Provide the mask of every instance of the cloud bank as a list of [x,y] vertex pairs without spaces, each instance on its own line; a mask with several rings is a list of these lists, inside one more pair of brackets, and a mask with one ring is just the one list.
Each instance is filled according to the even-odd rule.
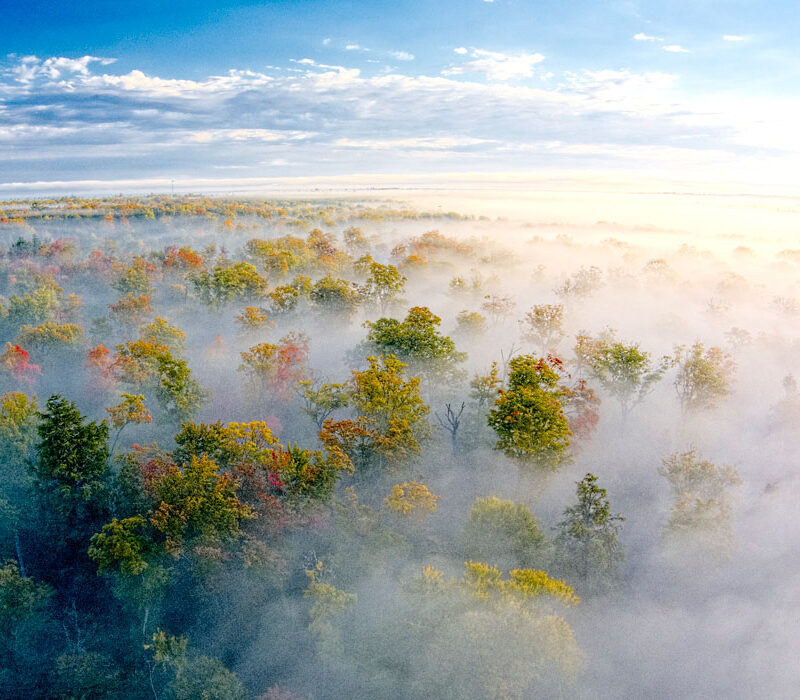
[[[234,167],[243,177],[322,176],[363,173],[484,172],[557,168],[643,168],[675,173],[688,166],[730,173],[733,166],[748,172],[747,158],[792,172],[800,154],[795,124],[800,113],[800,102],[790,99],[753,102],[727,95],[689,98],[683,94],[679,75],[656,71],[608,70],[540,73],[537,67],[547,61],[542,53],[504,53],[471,47],[456,47],[449,65],[429,76],[367,63],[360,67],[324,64],[310,58],[295,59],[288,66],[251,70],[235,70],[202,78],[164,77],[136,69],[115,72],[114,58],[11,56],[0,70],[0,183],[43,181],[208,177]],[[411,69],[411,53],[397,51],[391,56]],[[687,52],[679,44],[660,47],[670,52]],[[643,41],[659,39],[636,34]]]

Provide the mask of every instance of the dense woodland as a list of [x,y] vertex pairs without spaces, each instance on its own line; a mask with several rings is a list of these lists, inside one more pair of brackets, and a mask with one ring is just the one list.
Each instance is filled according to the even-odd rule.
[[0,697],[187,699],[731,697],[742,693],[774,698],[793,686],[783,676],[751,686],[760,663],[781,665],[780,642],[768,642],[790,608],[792,571],[779,532],[797,494],[793,467],[800,402],[796,380],[799,249],[758,250],[732,238],[713,245],[672,231],[648,235],[603,224],[585,231],[415,210],[397,203],[346,201],[242,201],[188,196],[0,202]]

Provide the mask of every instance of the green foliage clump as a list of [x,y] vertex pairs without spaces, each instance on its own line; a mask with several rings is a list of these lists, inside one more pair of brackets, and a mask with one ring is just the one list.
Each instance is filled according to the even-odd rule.
[[729,386],[734,367],[733,359],[717,347],[706,348],[702,343],[696,343],[690,347],[680,346],[675,349],[673,360],[678,369],[674,384],[683,412],[714,408],[729,392]]
[[228,267],[215,267],[213,272],[203,271],[192,278],[196,293],[202,302],[213,307],[218,307],[234,301],[252,301],[260,299],[265,292],[266,284],[254,266],[245,262],[240,262]]
[[312,285],[309,291],[309,296],[312,306],[321,313],[336,315],[348,318],[356,311],[361,301],[361,297],[355,285],[345,280],[327,275]]
[[529,567],[541,563],[545,555],[546,543],[544,534],[530,510],[524,505],[492,496],[476,499],[471,509],[462,534],[462,547],[469,557],[512,568],[516,566]]
[[574,576],[589,592],[605,592],[617,583],[619,563],[625,558],[619,539],[619,532],[624,518],[612,512],[606,490],[597,485],[597,477],[588,473],[576,486],[577,503],[564,511],[564,519],[558,525],[556,544],[560,551],[560,564],[568,579]]
[[655,362],[651,359],[650,354],[641,350],[638,345],[628,345],[612,340],[600,339],[590,349],[588,358],[590,373],[608,393],[617,399],[624,419],[628,416],[629,412],[651,392],[671,364],[670,358],[664,357]]
[[460,378],[463,374],[458,366],[466,359],[466,354],[458,351],[453,340],[439,332],[438,327],[442,320],[426,307],[412,307],[403,321],[391,318],[384,318],[366,324],[368,331],[364,350],[378,354],[393,354],[408,365],[411,373],[420,375],[433,382],[451,382]]
[[514,459],[551,469],[556,468],[567,459],[571,433],[562,403],[565,394],[559,383],[562,379],[550,360],[526,355],[515,357],[510,361],[507,388],[499,390],[494,406],[489,412],[487,420],[490,427],[494,429],[498,439],[495,447]]
[[663,460],[657,472],[668,481],[674,502],[664,529],[665,539],[682,547],[689,545],[725,558],[729,554],[732,543],[732,510],[730,488],[740,486],[742,482],[736,469],[729,465],[717,465],[707,460],[700,459],[694,449],[686,452],[673,454]]

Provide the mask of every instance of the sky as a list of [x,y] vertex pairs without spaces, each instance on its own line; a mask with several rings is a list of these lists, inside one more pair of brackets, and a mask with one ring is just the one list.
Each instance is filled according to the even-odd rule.
[[308,182],[339,178],[433,178],[561,172],[788,185],[800,184],[800,43],[800,16],[793,1],[638,0],[451,0],[238,2],[81,0],[78,4],[53,0],[0,0],[0,194],[94,187],[163,189],[174,180],[180,189],[296,177]]

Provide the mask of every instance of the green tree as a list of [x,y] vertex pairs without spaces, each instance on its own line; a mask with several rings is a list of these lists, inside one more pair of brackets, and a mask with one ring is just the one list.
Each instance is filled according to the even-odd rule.
[[426,307],[412,307],[402,322],[392,318],[382,318],[374,322],[367,322],[368,334],[362,351],[379,354],[392,354],[408,365],[411,373],[420,375],[432,382],[451,382],[460,378],[464,374],[458,367],[466,358],[466,354],[458,351],[452,339],[440,333],[438,327],[442,320]]
[[419,390],[419,378],[405,376],[406,365],[395,356],[391,354],[367,358],[368,368],[362,371],[353,371],[350,391],[353,403],[359,415],[373,421],[377,430],[391,442],[386,448],[404,453],[419,452],[419,441],[428,436],[430,428],[427,418],[429,407],[424,403]]
[[670,358],[664,357],[655,363],[651,358],[650,354],[641,350],[638,345],[626,345],[620,342],[601,340],[590,349],[589,364],[591,375],[599,382],[602,387],[618,401],[624,421],[635,406],[642,402],[655,387],[656,383],[661,379],[671,363]]
[[357,662],[359,651],[368,643],[373,662],[381,673],[370,673],[363,682],[370,697],[403,697],[418,700],[425,698],[513,700],[534,697],[558,697],[567,692],[584,660],[572,630],[562,614],[579,600],[570,587],[540,570],[514,569],[505,577],[497,567],[469,561],[461,578],[447,579],[443,573],[428,565],[422,575],[406,582],[392,598],[382,598],[377,615],[356,600],[352,609],[328,618],[341,637],[345,664]]
[[328,275],[317,281],[311,288],[309,293],[310,301],[314,308],[323,313],[337,315],[348,318],[357,310],[360,300],[360,296],[355,285],[345,280]]
[[732,542],[732,513],[730,488],[740,486],[742,482],[736,469],[729,465],[716,465],[709,461],[700,459],[694,449],[687,452],[674,454],[664,459],[657,472],[668,481],[674,501],[664,531],[666,539],[683,547],[690,544],[723,557],[729,553]]
[[317,381],[306,380],[299,383],[301,395],[304,401],[303,412],[310,416],[316,425],[318,430],[322,430],[323,424],[336,410],[349,406],[350,398],[347,392],[347,388],[344,384],[330,383],[324,383]]
[[541,304],[533,306],[531,310],[527,312],[521,322],[523,338],[534,345],[538,351],[544,354],[553,352],[558,344],[564,337],[563,327],[564,307],[560,304]]
[[54,590],[48,586],[23,575],[16,563],[8,562],[0,566],[0,695],[5,698],[23,698],[42,697],[48,688],[47,677],[58,642],[49,609],[54,596]]
[[112,281],[111,285],[120,295],[124,296],[130,294],[134,296],[149,295],[152,291],[152,285],[146,269],[146,264],[140,259],[130,266],[119,266],[122,268],[117,270],[116,278]]
[[164,546],[166,551],[178,557],[187,542],[214,545],[228,540],[239,535],[239,521],[251,517],[251,509],[236,497],[237,486],[231,475],[219,472],[219,466],[205,455],[200,457],[192,457],[190,461],[182,466],[171,466],[157,484],[155,490],[159,503],[150,519],[153,526],[166,537]]
[[564,391],[560,385],[561,377],[554,367],[552,360],[525,355],[515,357],[509,362],[508,388],[499,390],[494,406],[489,412],[487,420],[489,425],[495,432],[498,439],[494,449],[502,450],[509,457],[549,468],[556,468],[567,459],[571,433],[562,403]]
[[597,477],[590,473],[577,483],[577,503],[564,511],[564,520],[558,524],[558,534],[556,538],[562,568],[567,574],[566,578],[575,577],[591,592],[604,592],[616,583],[618,565],[624,558],[623,550],[618,538],[620,529],[624,518],[617,514],[612,514],[606,490],[597,486]]
[[30,516],[29,511],[32,483],[31,466],[34,460],[39,416],[36,400],[18,392],[6,392],[0,399],[0,454],[4,455],[0,469],[0,557],[14,552],[24,575],[25,570],[21,533]]
[[246,700],[248,693],[235,674],[226,668],[222,662],[215,658],[196,654],[188,649],[188,638],[171,636],[159,629],[153,636],[150,644],[145,645],[145,649],[151,653],[150,672],[150,681],[154,696],[168,700]]
[[263,296],[266,289],[266,283],[253,265],[245,262],[240,262],[228,267],[217,266],[212,272],[203,271],[191,279],[200,300],[212,307],[217,307],[235,301],[250,301],[259,299]]
[[6,321],[9,327],[9,335],[15,333],[17,328],[23,325],[39,325],[48,321],[55,321],[60,307],[62,290],[51,277],[43,280],[41,284],[31,290],[20,295],[13,294],[8,302],[8,313]]
[[[53,395],[48,400],[44,411],[40,414],[38,460],[34,467],[35,487],[46,532],[40,533],[50,541],[49,566],[57,570],[61,579],[69,576],[73,567],[83,568],[90,536],[107,520],[109,509],[108,427],[105,421],[99,423],[86,421],[74,404],[61,396]],[[70,582],[78,585],[78,579]]]
[[369,258],[366,262],[367,272],[367,279],[360,287],[359,291],[368,304],[377,305],[383,314],[392,302],[396,301],[404,289],[407,278],[399,272],[394,265],[384,265],[373,260],[368,256],[364,257],[356,265],[362,260]]
[[674,354],[674,361],[678,369],[674,384],[683,412],[714,408],[729,392],[729,385],[735,366],[731,357],[717,347],[706,348],[703,344],[697,343],[689,348],[682,346],[676,347]]
[[140,327],[140,338],[153,343],[168,347],[172,351],[179,355],[183,353],[186,336],[185,332],[162,317],[157,317],[151,322]]
[[463,549],[467,558],[490,562],[504,568],[541,566],[547,545],[544,534],[530,510],[524,505],[492,495],[485,498],[477,498],[472,507],[462,533]]
[[116,355],[112,365],[114,374],[118,380],[140,391],[152,392],[165,415],[171,422],[178,423],[188,420],[208,398],[208,394],[194,379],[186,361],[175,358],[168,347],[152,340],[140,339],[136,341],[129,341],[116,347]]
[[455,334],[458,336],[469,339],[485,334],[487,327],[487,320],[482,314],[475,312],[471,312],[468,310],[463,310],[458,313],[456,320],[457,324]]

